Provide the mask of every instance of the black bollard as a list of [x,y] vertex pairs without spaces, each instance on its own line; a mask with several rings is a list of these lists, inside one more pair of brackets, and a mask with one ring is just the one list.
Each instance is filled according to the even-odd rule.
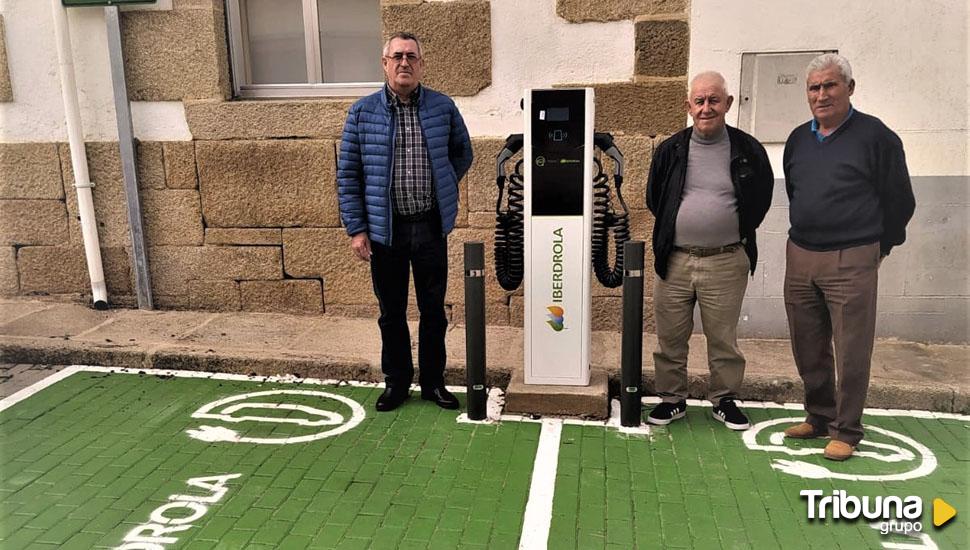
[[485,420],[487,397],[485,383],[485,325],[484,288],[484,246],[482,242],[466,242],[464,246],[466,359],[467,401],[467,415],[470,420]]
[[621,358],[621,385],[620,389],[621,425],[625,427],[638,427],[641,423],[642,342],[643,324],[643,283],[644,241],[629,241],[624,244],[624,272],[622,296],[623,304]]

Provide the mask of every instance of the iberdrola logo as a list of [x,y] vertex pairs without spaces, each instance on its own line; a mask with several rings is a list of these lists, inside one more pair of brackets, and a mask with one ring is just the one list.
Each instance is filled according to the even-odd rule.
[[556,332],[562,331],[564,327],[564,311],[562,307],[556,306],[548,306],[547,309],[550,313],[546,316],[550,319],[547,322],[552,328]]

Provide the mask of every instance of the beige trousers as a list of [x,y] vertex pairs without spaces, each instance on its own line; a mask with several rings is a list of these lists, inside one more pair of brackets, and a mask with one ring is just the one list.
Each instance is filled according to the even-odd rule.
[[654,355],[656,390],[665,402],[676,402],[687,398],[688,392],[687,362],[689,347],[688,342],[693,329],[693,314],[695,303],[699,305],[703,331],[706,337],[710,373],[708,398],[716,407],[722,398],[737,396],[743,379],[745,359],[737,344],[737,326],[750,268],[750,262],[743,248],[739,247],[735,251],[706,257],[698,257],[678,250],[671,253],[666,280],[656,277],[654,291],[655,318],[658,341],[658,348]]

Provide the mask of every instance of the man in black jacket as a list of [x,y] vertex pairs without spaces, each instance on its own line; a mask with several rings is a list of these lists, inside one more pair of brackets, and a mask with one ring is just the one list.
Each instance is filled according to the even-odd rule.
[[773,173],[765,150],[755,138],[726,124],[725,117],[734,100],[727,92],[724,77],[715,72],[705,72],[693,77],[686,105],[694,125],[663,141],[653,156],[647,191],[647,206],[654,215],[653,246],[656,273],[654,299],[658,349],[654,354],[656,389],[664,401],[649,414],[648,422],[662,426],[683,417],[686,411],[688,342],[693,328],[693,309],[699,303],[703,330],[707,340],[710,376],[708,398],[714,405],[713,416],[732,430],[745,430],[751,425],[735,402],[743,378],[745,359],[737,344],[737,324],[749,273],[753,275],[757,259],[755,231],[769,210],[773,187]]
[[849,101],[855,86],[848,60],[836,54],[825,54],[814,59],[807,68],[807,98],[814,119],[794,129],[786,142],[783,163],[790,206],[790,225],[784,293],[794,359],[805,388],[806,421],[785,430],[786,436],[796,438],[831,437],[823,456],[834,461],[850,458],[863,435],[861,420],[868,386],[876,316],[878,268],[893,246],[904,243],[906,226],[916,208],[901,140],[877,118],[855,110]]

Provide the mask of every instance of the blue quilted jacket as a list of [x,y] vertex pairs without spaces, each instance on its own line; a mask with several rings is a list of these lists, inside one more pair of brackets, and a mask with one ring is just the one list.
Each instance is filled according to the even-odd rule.
[[[391,188],[395,131],[394,111],[383,89],[354,103],[350,110],[344,127],[337,173],[339,207],[342,221],[350,236],[366,231],[370,240],[386,245],[391,245],[392,225]],[[444,235],[454,228],[458,207],[458,182],[470,168],[473,156],[469,135],[458,109],[449,97],[422,86],[418,102],[420,123],[430,159],[434,186]]]

